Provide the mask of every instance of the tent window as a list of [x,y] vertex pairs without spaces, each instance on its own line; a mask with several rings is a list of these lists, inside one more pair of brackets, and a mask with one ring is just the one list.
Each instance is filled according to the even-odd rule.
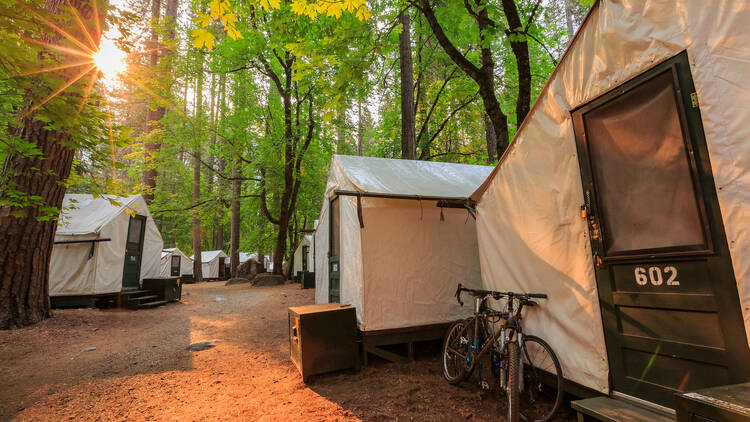
[[180,256],[172,256],[171,259],[171,267],[174,271],[174,269],[179,269],[180,267]]
[[139,252],[142,239],[143,231],[143,227],[145,223],[145,219],[139,216],[130,218],[130,224],[128,233],[127,237],[126,250],[133,252]]
[[340,250],[340,226],[339,197],[336,197],[331,200],[331,230],[330,239],[331,243],[330,248],[330,255],[335,257],[339,256]]
[[670,69],[625,92],[613,92],[607,101],[586,111],[583,118],[601,223],[606,256],[628,255],[648,251],[702,251],[708,249],[702,215],[701,202],[697,199],[685,133],[681,119],[675,84],[674,71]]
[[306,272],[307,270],[308,272],[308,264],[309,250],[309,246],[303,246],[302,249],[302,271]]

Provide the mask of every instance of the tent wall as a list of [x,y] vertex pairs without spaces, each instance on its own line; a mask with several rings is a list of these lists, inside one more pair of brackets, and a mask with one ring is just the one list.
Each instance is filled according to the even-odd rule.
[[360,227],[357,213],[356,198],[349,196],[339,196],[340,205],[339,207],[341,216],[340,221],[340,303],[355,306],[358,321],[361,329],[364,323],[363,314],[364,310],[363,295],[363,259]]
[[329,211],[327,202],[324,198],[324,204],[321,212],[319,221],[314,236],[314,241],[316,249],[315,258],[315,278],[316,282],[315,295],[315,304],[321,304],[328,303],[328,283],[329,271],[328,264],[329,242]]
[[217,257],[210,261],[206,262],[202,262],[202,272],[204,278],[219,278],[219,258]]
[[360,328],[364,331],[425,325],[452,321],[471,315],[472,305],[460,307],[454,296],[457,284],[461,283],[467,287],[479,288],[481,284],[475,222],[465,209],[447,208],[443,210],[444,221],[441,221],[441,212],[434,201],[424,201],[363,198],[362,260],[363,270],[363,314]]
[[[92,258],[88,258],[91,248],[91,243],[78,243],[74,244],[59,244],[53,245],[50,263],[49,286],[49,292],[51,296],[75,295],[86,295],[95,293],[94,283],[96,263],[98,255],[97,246],[95,246],[95,252]],[[78,236],[66,238],[65,240],[81,240],[95,238],[89,234],[88,236]]]
[[750,326],[750,232],[746,229],[750,216],[750,149],[746,146],[750,135],[750,110],[737,104],[750,104],[750,45],[747,41],[750,4],[740,1],[679,0],[675,1],[605,0],[597,3],[540,96],[515,139],[493,174],[474,196],[479,199],[477,227],[482,277],[487,288],[547,292],[550,298],[526,314],[527,331],[544,337],[557,351],[566,377],[578,383],[602,392],[608,392],[608,366],[586,222],[578,215],[584,201],[570,111],[662,61],[687,49],[697,94],[724,223],[732,257],[747,330]]

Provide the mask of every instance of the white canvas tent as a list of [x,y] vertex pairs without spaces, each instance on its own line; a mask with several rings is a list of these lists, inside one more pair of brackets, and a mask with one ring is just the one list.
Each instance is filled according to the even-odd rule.
[[[355,305],[359,327],[363,331],[420,326],[450,321],[466,315],[471,309],[457,305],[454,295],[457,283],[476,287],[480,285],[479,265],[474,220],[465,208],[437,207],[438,201],[462,203],[487,176],[493,168],[481,166],[336,155],[332,159],[325,195],[315,236],[316,303],[328,303],[329,297],[331,242],[328,236],[339,223],[339,265],[340,285],[340,303]],[[338,216],[331,208],[331,203],[340,210]],[[362,204],[358,213],[358,201]]]
[[160,255],[163,245],[161,236],[150,214],[144,199],[139,195],[124,197],[107,196],[95,198],[91,195],[83,194],[66,194],[63,201],[63,210],[56,234],[50,262],[49,291],[51,296],[77,296],[114,293],[123,291],[123,273],[126,254],[126,244],[131,217],[128,211],[146,218],[142,244],[139,281],[146,277],[157,277],[160,271]]
[[[294,276],[305,268],[306,271],[310,272],[314,272],[314,256],[313,239],[312,235],[304,235],[294,253],[294,267],[291,275]],[[308,249],[306,265],[302,263],[305,261],[304,253],[305,247]]]
[[168,248],[163,250],[162,249],[160,268],[160,275],[166,277],[170,276],[171,274],[172,257],[176,256],[180,258],[179,275],[193,275],[193,261],[178,248]]
[[[202,273],[203,278],[219,278],[224,272],[220,268],[221,263],[225,263],[228,261],[228,257],[222,250],[216,250],[212,251],[203,251],[201,255],[202,261]],[[193,255],[190,259],[194,259]]]
[[[750,314],[750,155],[750,2],[733,0],[715,1],[693,0],[604,0],[596,2],[502,159],[486,182],[471,197],[477,201],[477,228],[483,284],[487,289],[546,292],[550,298],[526,313],[526,331],[544,337],[558,353],[565,377],[581,385],[608,394],[612,375],[613,390],[671,407],[671,392],[704,386],[699,377],[708,377],[718,384],[747,371],[747,344],[729,346],[733,338],[746,343]],[[700,278],[700,263],[693,264],[665,256],[639,267],[637,255],[607,257],[608,249],[592,249],[595,242],[608,242],[607,221],[596,210],[606,200],[596,196],[614,180],[624,180],[615,199],[625,200],[618,209],[634,210],[632,218],[645,217],[629,227],[628,235],[662,235],[673,219],[657,219],[665,206],[676,217],[685,206],[674,199],[682,185],[691,186],[689,177],[667,183],[661,195],[653,195],[646,202],[629,186],[639,181],[650,191],[661,182],[653,173],[664,163],[692,160],[697,155],[696,171],[710,170],[700,179],[706,196],[716,191],[718,204],[705,199],[706,207],[719,223],[710,222],[715,238],[721,240],[721,220],[733,266],[724,278],[735,279],[739,297],[733,285]],[[611,156],[636,155],[645,138],[653,138],[665,147],[638,156],[642,167],[596,166]],[[652,90],[636,102],[637,87],[673,71],[680,76],[665,79],[665,86],[679,84],[683,91]],[[725,335],[726,344],[696,347],[695,332],[720,333],[722,329],[735,330],[733,335]],[[680,360],[690,351],[722,350],[724,357],[706,365]],[[708,306],[713,303],[740,304],[745,318],[717,326],[727,306]],[[679,146],[683,135],[697,142],[703,129],[707,154],[699,148]],[[702,303],[677,302],[667,296],[685,293],[700,295]],[[664,307],[701,305],[706,312],[694,320],[695,313]],[[710,259],[722,259],[722,245],[715,241]],[[615,106],[630,107],[631,112],[613,120]],[[663,115],[665,111],[685,103],[683,114]],[[607,149],[595,150],[601,139],[615,139]],[[667,276],[679,269],[681,275],[669,286]],[[616,103],[618,95],[630,95],[630,104]],[[666,106],[648,110],[650,102],[665,101]],[[597,278],[601,281],[614,280],[603,290],[597,287]],[[687,90],[689,73],[695,86],[695,94]],[[667,385],[664,394],[656,392],[656,384]],[[703,127],[689,118],[698,112]],[[581,183],[595,176],[598,186]],[[649,125],[654,110],[660,123]],[[578,127],[584,127],[588,136],[577,136]],[[650,296],[659,306],[645,307]],[[618,322],[604,326],[616,312]],[[595,107],[609,107],[607,117]],[[672,60],[685,52],[686,62]],[[592,150],[590,162],[580,158]],[[591,165],[595,171],[589,174],[581,170]],[[666,149],[675,136],[675,150]],[[689,171],[673,165],[668,171]],[[630,347],[618,356],[611,351]],[[615,303],[603,311],[601,303]],[[704,321],[703,329],[690,321]],[[704,183],[712,176],[716,186]],[[682,233],[691,227],[677,226]],[[685,257],[699,252],[686,250]],[[609,170],[623,173],[620,178]]]

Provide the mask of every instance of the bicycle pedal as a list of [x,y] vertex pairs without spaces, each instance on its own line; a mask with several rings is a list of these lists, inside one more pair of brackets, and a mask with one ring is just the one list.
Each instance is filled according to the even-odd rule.
[[481,381],[481,389],[484,390],[490,390],[490,386],[488,382],[486,381]]
[[465,345],[469,343],[468,339],[464,337],[460,337],[459,341],[461,345]]

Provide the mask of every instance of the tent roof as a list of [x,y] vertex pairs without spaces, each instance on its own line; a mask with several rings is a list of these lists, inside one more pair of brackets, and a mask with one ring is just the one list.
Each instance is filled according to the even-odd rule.
[[166,256],[171,254],[175,254],[187,257],[179,248],[166,248],[162,250],[162,255],[161,253],[162,258]]
[[65,194],[63,201],[63,209],[56,235],[81,235],[98,233],[102,227],[127,208],[131,209],[139,214],[147,215],[147,209],[139,210],[141,203],[145,205],[141,195],[134,195],[126,197],[120,197],[112,195],[106,195],[95,198],[90,194]]
[[354,156],[334,155],[331,166],[337,166],[341,173],[353,186],[359,192],[365,193],[426,196],[452,198],[466,198],[484,181],[493,170],[492,166],[485,166],[413,160],[394,159]]
[[[206,263],[204,262],[209,262],[213,260],[218,257],[222,257],[227,258],[229,257],[221,250],[215,250],[213,251],[203,251],[201,254],[201,262]],[[190,259],[194,259],[194,255],[191,255]]]

